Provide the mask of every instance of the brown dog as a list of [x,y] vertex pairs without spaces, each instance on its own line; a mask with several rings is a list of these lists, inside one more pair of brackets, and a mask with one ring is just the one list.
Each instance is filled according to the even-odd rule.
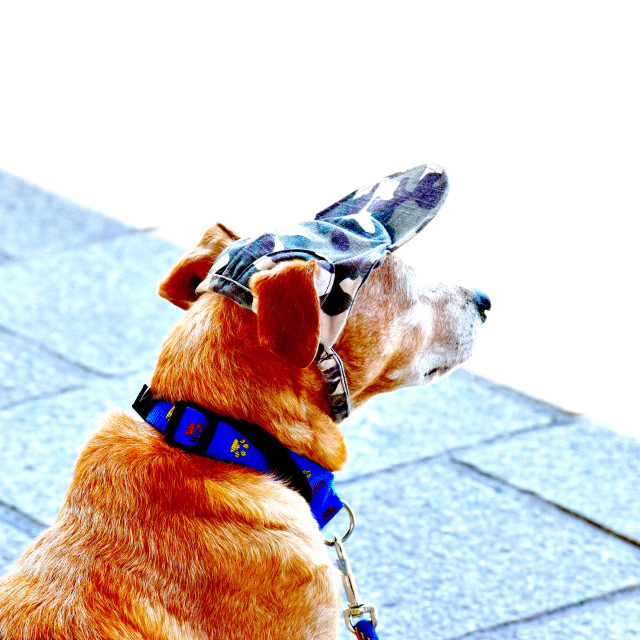
[[[122,413],[111,413],[80,455],[64,505],[53,525],[36,540],[0,584],[0,639],[5,640],[173,639],[188,640],[257,638],[323,640],[337,637],[339,591],[336,576],[317,525],[303,497],[277,478],[234,464],[191,455],[167,444],[158,429]],[[319,340],[317,297],[314,287],[315,261],[292,260],[252,277],[251,289],[259,304],[255,313],[214,292],[196,296],[195,287],[205,278],[216,256],[237,237],[220,224],[209,230],[196,249],[184,256],[160,287],[161,295],[188,311],[165,342],[151,384],[153,393],[172,402],[185,400],[230,417],[259,425],[290,449],[333,471],[345,463],[346,451],[341,431],[329,413],[322,375],[312,362]],[[478,293],[455,287],[420,288],[412,271],[391,254],[363,285],[336,348],[344,363],[353,407],[377,393],[432,381],[468,358],[489,301],[478,302]]]

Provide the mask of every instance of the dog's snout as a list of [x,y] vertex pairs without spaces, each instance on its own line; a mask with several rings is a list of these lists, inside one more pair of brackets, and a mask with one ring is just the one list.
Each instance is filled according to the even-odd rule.
[[483,321],[486,320],[486,312],[491,309],[491,303],[490,299],[488,295],[482,291],[477,289],[472,290],[474,296],[473,300]]

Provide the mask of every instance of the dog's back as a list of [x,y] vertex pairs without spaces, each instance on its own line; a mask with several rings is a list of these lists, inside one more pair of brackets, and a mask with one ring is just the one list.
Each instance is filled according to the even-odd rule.
[[[241,467],[190,456],[166,444],[153,428],[118,412],[108,416],[79,459],[64,506],[52,527],[43,533],[20,560],[12,573],[0,581],[0,636],[3,640],[40,639],[241,638],[247,617],[252,618],[250,628],[264,637],[293,638],[304,628],[310,638],[330,638],[334,628],[337,593],[317,526],[302,497],[281,483]],[[294,619],[299,628],[290,628]],[[317,616],[325,608],[326,616]]]

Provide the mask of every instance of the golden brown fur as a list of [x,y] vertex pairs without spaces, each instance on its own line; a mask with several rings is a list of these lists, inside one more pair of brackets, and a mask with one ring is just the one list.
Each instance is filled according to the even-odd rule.
[[[338,636],[338,585],[318,528],[304,499],[279,481],[239,466],[190,455],[169,446],[154,428],[121,412],[108,415],[80,455],[66,499],[54,524],[35,541],[0,585],[0,640],[47,640],[238,639],[243,638],[327,640]],[[185,256],[161,286],[161,294],[187,311],[164,344],[150,387],[158,395],[173,401],[189,400],[221,414],[261,425],[291,449],[334,471],[345,463],[346,449],[339,426],[330,418],[321,375],[311,361],[318,343],[317,298],[312,288],[314,263],[295,263],[255,278],[251,285],[259,301],[257,315],[212,292],[197,299],[194,290],[222,248],[236,236],[220,225],[209,230],[197,248]],[[361,291],[337,348],[344,361],[355,406],[373,394],[415,382],[417,362],[432,345],[440,346],[477,321],[464,313],[440,336],[433,334],[424,318],[413,319],[416,306],[432,308],[399,260],[389,257]],[[286,314],[277,303],[293,286],[303,303]],[[453,353],[443,368],[454,366],[468,354]],[[260,305],[269,305],[270,313],[260,313]]]

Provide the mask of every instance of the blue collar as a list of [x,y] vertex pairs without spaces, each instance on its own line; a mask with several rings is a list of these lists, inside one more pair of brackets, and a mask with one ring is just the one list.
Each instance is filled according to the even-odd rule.
[[197,405],[183,402],[172,403],[166,400],[154,398],[145,384],[132,407],[147,422],[163,433],[167,443],[188,452],[225,462],[234,463],[276,476],[301,494],[309,504],[313,515],[321,529],[339,512],[344,504],[333,488],[334,473],[285,447],[265,430],[255,425],[230,418],[223,418]]

